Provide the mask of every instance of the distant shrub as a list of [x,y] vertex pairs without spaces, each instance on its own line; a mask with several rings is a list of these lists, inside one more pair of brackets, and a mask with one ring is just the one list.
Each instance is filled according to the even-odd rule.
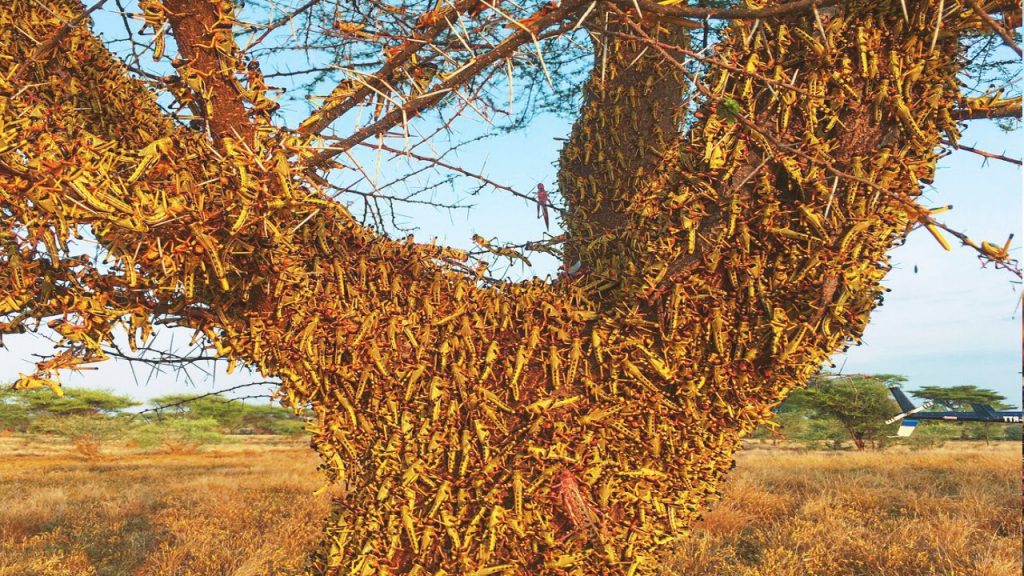
[[194,420],[212,419],[217,422],[219,432],[226,434],[257,434],[290,435],[299,434],[304,431],[305,423],[303,419],[294,415],[291,410],[279,406],[264,404],[249,404],[217,394],[196,398],[188,395],[178,394],[155,398],[149,402],[151,406],[160,407],[160,413],[165,417]]
[[826,418],[807,420],[806,425],[794,439],[804,442],[810,449],[825,448],[836,450],[842,449],[844,441],[849,439],[849,434],[837,420]]
[[187,419],[180,418],[165,418],[136,424],[129,432],[131,440],[142,449],[153,449],[160,448],[170,452],[193,452],[201,446],[223,442],[224,437],[219,430],[219,424],[214,418]]
[[994,440],[1001,440],[1006,439],[1007,428],[1015,428],[1019,432],[1020,426],[1007,426],[1001,423],[979,422],[969,422],[961,425],[961,438],[967,440],[981,440],[987,443]]
[[32,418],[25,431],[31,434],[44,434],[68,438],[76,452],[90,460],[101,458],[103,444],[112,440],[124,438],[132,426],[130,419],[124,416],[107,416],[83,414],[79,413],[66,415],[52,414],[41,414]]
[[72,439],[72,445],[77,452],[88,460],[96,460],[103,457],[101,441],[94,437],[89,435],[83,435]]
[[912,435],[902,441],[912,449],[917,450],[942,446],[948,441],[960,438],[960,432],[958,425],[941,422],[923,422],[916,427]]
[[294,436],[306,433],[307,422],[296,418],[278,418],[268,422],[265,429],[266,434]]
[[64,388],[64,396],[58,396],[47,390],[17,391],[0,387],[0,433],[21,433],[53,435],[68,438],[82,446],[82,452],[96,452],[92,447],[114,439],[127,441],[135,446],[152,449],[164,445],[176,452],[222,441],[224,434],[300,435],[305,433],[306,419],[281,406],[270,404],[250,404],[218,394],[197,397],[183,394],[166,396],[149,401],[156,410],[156,414],[145,419],[125,411],[141,403],[109,391],[79,388]]
[[72,439],[85,436],[89,436],[101,441],[123,436],[132,425],[130,419],[124,416],[110,417],[78,414],[66,415],[45,414],[34,417],[27,428],[27,432],[34,434],[46,434],[64,437]]
[[26,432],[32,420],[29,413],[24,405],[9,400],[5,398],[0,398],[0,431],[19,432]]

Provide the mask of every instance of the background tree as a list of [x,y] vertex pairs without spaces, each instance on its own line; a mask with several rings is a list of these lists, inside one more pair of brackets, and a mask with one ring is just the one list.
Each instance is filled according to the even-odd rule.
[[63,395],[57,397],[49,390],[39,389],[20,391],[8,389],[0,390],[0,431],[50,435],[70,439],[79,452],[90,458],[99,457],[103,443],[112,440],[127,440],[144,449],[194,450],[201,445],[224,441],[224,434],[256,434],[293,435],[302,433],[306,425],[305,418],[296,416],[292,411],[277,406],[247,404],[240,400],[230,400],[220,395],[191,396],[187,395],[171,395],[148,401],[154,408],[139,412],[126,412],[142,403],[108,391],[79,388],[63,388]]
[[200,397],[184,394],[177,394],[154,398],[149,401],[153,411],[161,418],[183,418],[193,420],[209,419],[215,422],[222,433],[231,434],[247,433],[252,434],[297,434],[303,431],[305,423],[291,411],[278,406],[261,404],[250,404],[237,400],[228,398],[220,394],[204,395]]
[[811,418],[830,418],[836,420],[858,449],[862,450],[869,446],[878,447],[886,437],[894,434],[896,425],[886,425],[885,421],[899,410],[888,389],[890,384],[906,380],[896,375],[862,375],[844,376],[820,375],[811,379],[807,387],[791,394],[786,402],[794,410],[809,410]]
[[943,409],[951,411],[972,411],[972,404],[987,404],[998,410],[1006,410],[1012,408],[1006,401],[1004,396],[993,390],[985,389],[972,385],[963,385],[950,387],[928,386],[923,386],[913,391],[912,395],[918,398],[930,401]]
[[[894,433],[896,426],[882,424],[900,410],[886,389],[893,384],[906,381],[904,377],[884,374],[840,376],[823,373],[811,379],[807,388],[794,391],[773,411],[776,428],[760,428],[755,437],[789,440],[813,444],[825,441],[837,449],[843,441],[851,439],[861,450],[869,444],[878,446]],[[1020,426],[995,423],[972,422],[950,423],[929,421],[920,426],[907,442],[916,447],[932,446],[943,441],[977,439],[988,441],[995,438],[1015,439],[1019,437]],[[1002,396],[996,392],[971,386],[946,387],[926,386],[911,394],[937,403],[935,410],[972,411],[973,403],[987,403],[998,409],[1012,408],[1001,402]]]
[[[740,437],[770,416],[770,408],[809,377],[831,353],[860,334],[881,295],[889,248],[920,225],[946,245],[941,228],[996,265],[1017,271],[1005,245],[972,240],[933,219],[938,210],[918,203],[922,182],[931,182],[941,141],[955,145],[962,119],[1012,115],[1020,101],[962,92],[970,46],[994,33],[1020,52],[999,21],[1020,8],[944,1],[783,3],[721,9],[636,1],[527,4],[378,2],[334,5],[335,25],[306,33],[338,34],[347,73],[294,128],[274,124],[276,107],[257,58],[260,44],[320,3],[309,1],[263,27],[245,25],[229,0],[141,1],[156,58],[174,41],[173,74],[122,65],[86,27],[81,6],[69,0],[15,1],[0,5],[0,219],[0,330],[51,328],[64,350],[17,383],[18,387],[56,386],[56,372],[105,358],[115,328],[126,327],[135,347],[148,340],[153,323],[190,328],[221,356],[281,379],[281,393],[293,406],[312,405],[314,441],[331,479],[347,484],[312,570],[319,574],[655,573],[657,550],[677,538],[727,470]],[[460,251],[388,237],[360,222],[339,198],[344,177],[372,181],[355,151],[362,146],[461,171],[415,150],[463,112],[490,114],[496,107],[494,78],[530,58],[548,76],[541,40],[572,42],[574,29],[596,45],[577,122],[560,159],[566,275],[554,282],[499,283]],[[730,20],[713,51],[694,52],[686,40],[695,18]],[[373,74],[359,73],[356,59],[380,51]],[[440,127],[423,133],[415,118],[437,112]],[[95,241],[102,263],[79,248]],[[377,210],[372,186],[363,216]]]
[[126,409],[140,404],[126,396],[118,395],[108,391],[78,388],[63,388],[63,396],[56,396],[48,390],[15,391],[8,388],[0,389],[0,429],[22,432],[26,431],[32,423],[42,420],[52,422],[58,419],[73,417],[91,418],[116,416]]
[[[1005,410],[1013,408],[1005,402],[1006,398],[997,392],[972,385],[962,385],[950,387],[924,386],[916,390],[912,394],[917,397],[925,400],[929,400],[946,410],[955,411],[973,411],[973,404],[986,404],[997,410]],[[1020,429],[1017,425],[1008,426],[1003,424],[983,422],[966,422],[959,426],[959,436],[963,439],[981,439],[987,443],[993,438],[999,437],[1014,438],[1013,434],[1008,432],[1012,429]]]
[[130,419],[124,414],[124,410],[140,404],[125,396],[114,394],[108,391],[79,388],[64,388],[59,396],[48,390],[15,391],[10,389],[0,390],[0,429],[24,433],[53,435],[70,439],[73,446],[81,455],[89,459],[101,457],[101,442],[114,437],[124,437],[130,426]]

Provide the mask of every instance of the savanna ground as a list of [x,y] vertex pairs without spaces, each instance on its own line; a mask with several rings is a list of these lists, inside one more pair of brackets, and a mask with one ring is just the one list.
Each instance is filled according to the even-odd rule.
[[[330,491],[312,495],[321,485],[314,456],[299,440],[253,438],[192,453],[145,453],[126,447],[105,446],[100,456],[88,458],[67,442],[29,437],[0,437],[0,576],[252,576],[293,574],[301,570],[306,552],[318,541],[321,521],[329,511]],[[664,559],[665,575],[856,575],[901,576],[942,575],[1008,576],[1021,574],[1021,445],[1009,442],[990,444],[957,443],[915,452],[898,446],[881,452],[822,452],[751,444],[738,455],[738,465],[724,488],[724,497],[708,511],[689,539]]]

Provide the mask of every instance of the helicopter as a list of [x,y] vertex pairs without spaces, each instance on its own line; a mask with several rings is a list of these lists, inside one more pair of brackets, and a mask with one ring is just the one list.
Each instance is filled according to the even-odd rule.
[[963,422],[968,421],[979,422],[1022,423],[1022,410],[996,410],[987,404],[972,404],[972,411],[952,411],[930,412],[924,411],[932,406],[932,402],[927,402],[919,406],[915,405],[898,386],[889,386],[890,391],[903,412],[889,419],[885,423],[890,424],[903,419],[897,433],[897,437],[909,437],[921,420],[935,420],[951,422]]

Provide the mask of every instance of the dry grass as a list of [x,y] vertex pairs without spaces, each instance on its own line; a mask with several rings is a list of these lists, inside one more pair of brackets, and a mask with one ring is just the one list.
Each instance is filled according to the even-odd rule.
[[[312,453],[297,440],[280,444],[257,440],[194,454],[144,454],[121,447],[103,446],[103,459],[90,458],[69,444],[0,437],[0,543],[0,576],[253,576],[295,574],[318,539],[320,526],[329,509],[329,494],[311,495],[320,485]],[[743,452],[721,500],[665,564],[665,574],[778,576],[801,575],[901,576],[920,575],[1007,576],[1021,574],[1020,445],[1011,444],[987,446],[957,444],[947,448],[917,452],[827,453],[753,447]]]
[[958,444],[914,453],[896,447],[880,453],[818,452],[752,448],[740,453],[734,475],[725,486],[722,500],[709,512],[666,564],[665,574],[769,576],[857,575],[874,576],[1012,576],[1021,574],[1021,445],[1008,442],[990,446]]
[[329,495],[311,496],[320,487],[314,454],[295,440],[283,445],[218,447],[214,452],[142,454],[104,446],[104,458],[98,461],[75,452],[75,447],[50,443],[32,444],[9,438],[0,441],[0,502],[8,503],[0,511],[0,576],[245,576],[293,574],[301,570],[307,552],[316,544],[329,504]]

